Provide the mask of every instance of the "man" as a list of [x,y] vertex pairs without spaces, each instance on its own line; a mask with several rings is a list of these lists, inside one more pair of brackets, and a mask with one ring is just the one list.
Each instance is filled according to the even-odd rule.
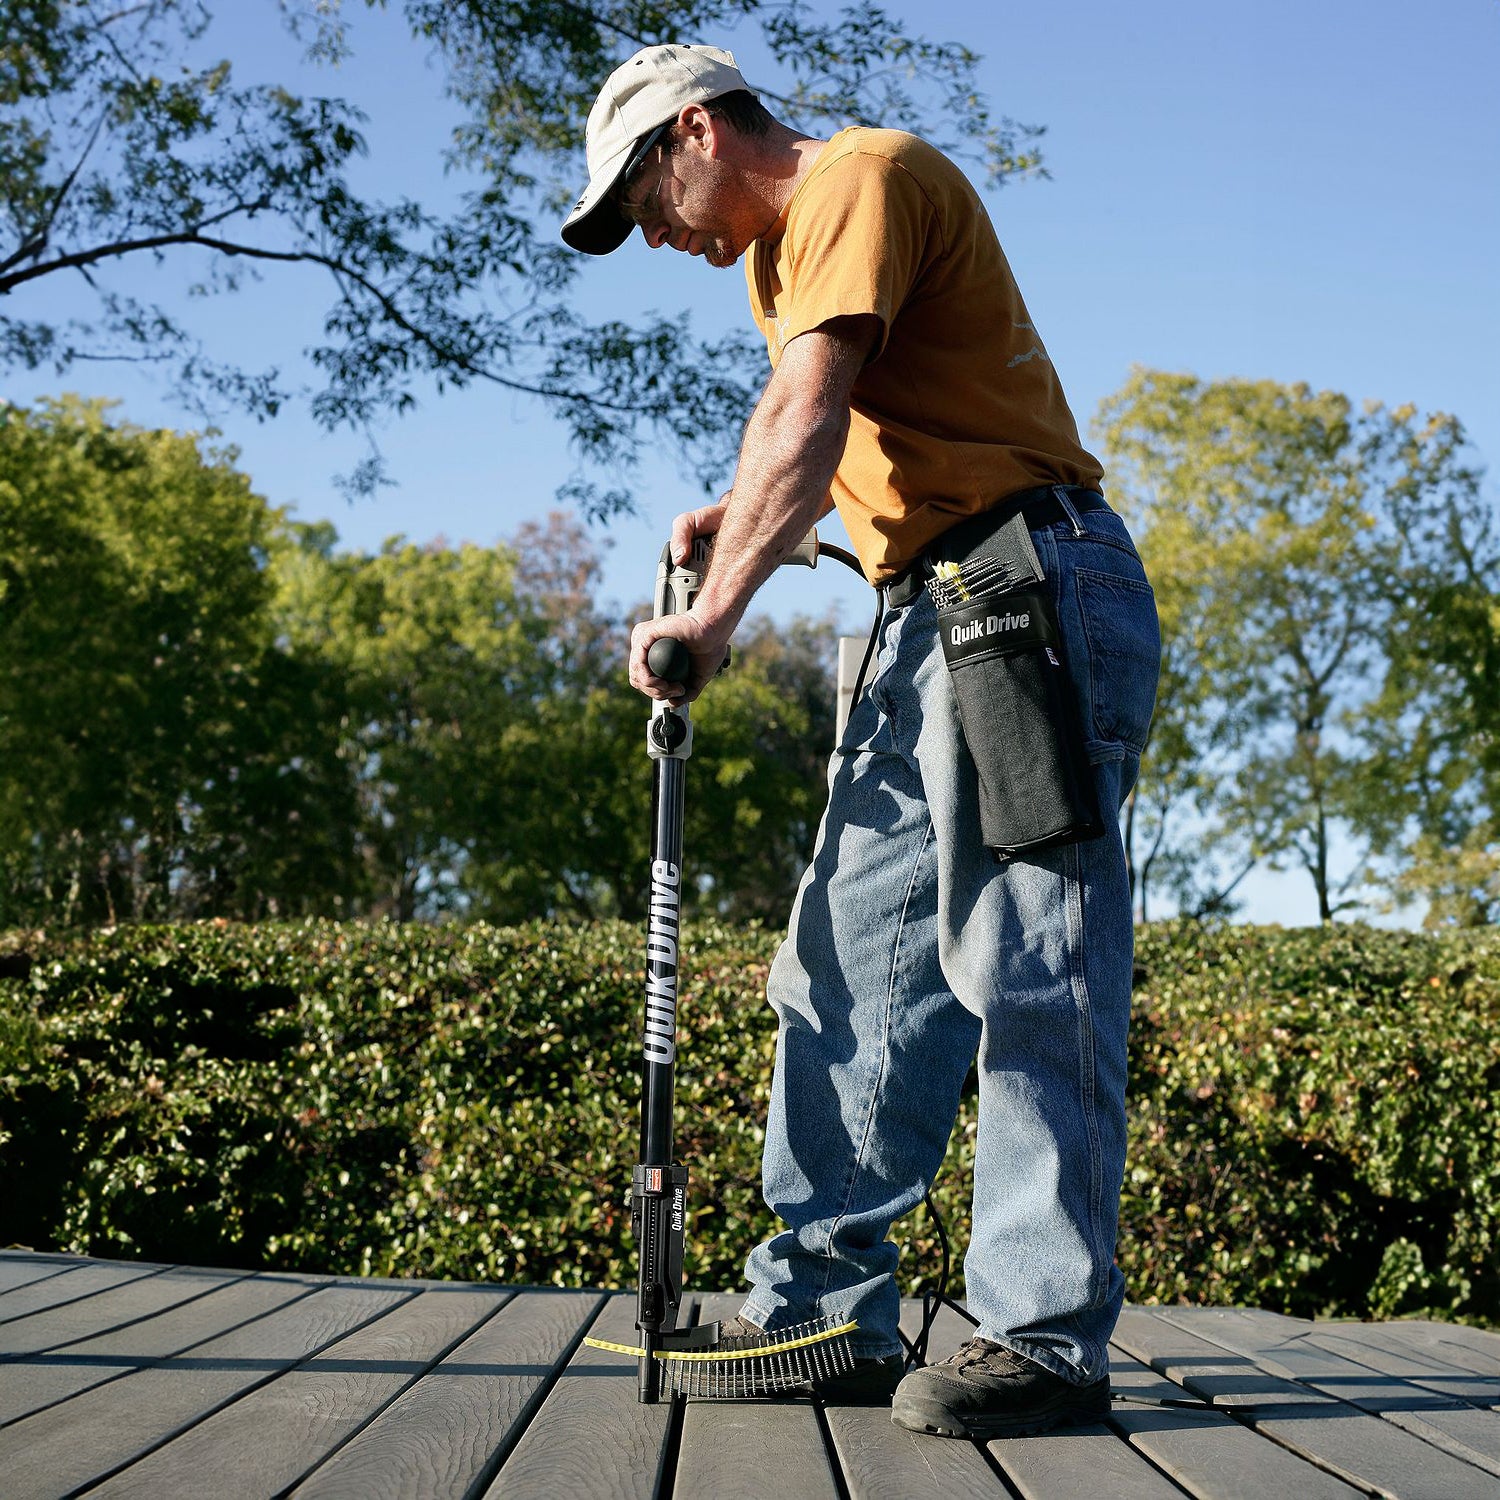
[[[716,534],[714,563],[690,613],[638,625],[631,640],[631,683],[653,698],[693,699],[715,672],[752,595],[817,520],[836,504],[869,579],[886,593],[879,657],[831,765],[829,807],[767,988],[781,1025],[763,1165],[765,1196],[787,1228],[750,1254],[744,1323],[769,1330],[819,1316],[858,1321],[859,1388],[894,1392],[893,1419],[917,1431],[988,1438],[1096,1418],[1108,1408],[1107,1344],[1124,1292],[1113,1254],[1124,1150],[1125,1050],[1132,954],[1131,905],[1116,812],[1133,783],[1151,712],[1160,650],[1154,603],[1131,540],[1099,495],[1102,469],[1079,444],[1075,423],[976,193],[942,153],[901,132],[851,128],[824,142],[800,135],[763,111],[725,51],[665,45],[640,51],[611,75],[588,119],[589,185],[562,229],[575,249],[608,254],[638,225],[645,239],[726,267],[745,257],[752,311],[767,339],[774,371],[745,431],[734,486],[723,500],[676,518],[671,541],[679,559],[695,534]],[[1045,659],[1062,667],[1083,777],[1106,832],[998,859],[984,839],[973,730],[967,745],[928,587],[936,555],[959,534],[988,546],[1014,517],[1056,618]],[[891,1225],[919,1203],[941,1164],[967,1073],[977,1054],[979,1098],[973,1229],[964,1272],[978,1333],[953,1359],[902,1377]],[[683,687],[653,677],[646,651],[663,634],[687,644],[694,669]]]

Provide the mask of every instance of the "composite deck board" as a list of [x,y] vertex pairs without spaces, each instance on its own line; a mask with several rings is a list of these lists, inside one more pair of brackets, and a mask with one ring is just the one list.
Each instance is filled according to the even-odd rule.
[[[728,1500],[752,1500],[759,1496],[795,1494],[802,1500],[839,1500],[838,1484],[828,1454],[817,1410],[810,1399],[789,1398],[772,1400],[716,1401],[688,1399],[683,1416],[674,1488],[685,1496],[711,1496]],[[702,1299],[698,1319],[703,1322],[733,1318],[744,1302],[741,1295],[715,1294]]]
[[189,1267],[172,1267],[154,1276],[139,1278],[112,1289],[109,1296],[90,1296],[56,1305],[15,1320],[5,1327],[3,1342],[5,1356],[31,1354],[75,1343],[154,1316],[174,1306],[190,1302],[247,1276],[245,1272],[225,1272]]
[[[292,1299],[306,1295],[306,1284],[285,1278],[257,1277],[215,1290],[192,1304],[182,1304],[163,1313],[62,1348],[8,1362],[0,1358],[0,1426],[162,1358],[177,1354],[204,1340],[264,1314]],[[0,1330],[0,1350],[6,1348]]]
[[[1125,1309],[1115,1332],[1114,1343],[1131,1355],[1215,1405],[1230,1408],[1259,1431],[1358,1486],[1413,1500],[1496,1500],[1495,1476],[1358,1407],[1266,1370],[1253,1359],[1189,1330],[1160,1310]],[[1173,1309],[1173,1313],[1216,1311]]]
[[1341,1355],[1319,1347],[1307,1338],[1316,1325],[1301,1321],[1288,1330],[1285,1320],[1274,1322],[1250,1312],[1233,1309],[1201,1309],[1186,1319],[1181,1311],[1170,1311],[1165,1315],[1188,1329],[1201,1329],[1216,1342],[1233,1351],[1247,1355],[1263,1368],[1369,1412],[1500,1478],[1500,1416]]
[[[824,1443],[815,1409],[809,1400],[752,1403],[688,1402],[674,1493],[682,1495],[762,1494],[809,1497],[835,1494],[830,1464],[811,1460],[813,1442]],[[915,1495],[942,1493],[960,1500],[1001,1500],[1006,1490],[975,1444],[920,1437],[892,1425],[888,1408],[830,1404],[822,1406],[828,1440],[850,1500],[908,1500]],[[956,1348],[973,1329],[959,1316],[944,1308],[935,1323],[928,1348],[937,1359]],[[743,1300],[741,1296],[711,1296],[704,1299],[701,1320],[733,1316]],[[902,1329],[913,1338],[921,1322],[921,1301],[908,1299],[902,1305]],[[793,1455],[795,1461],[767,1470],[764,1453]],[[735,1443],[722,1447],[721,1437],[726,1428],[734,1430]]]
[[536,1289],[518,1292],[391,1402],[376,1418],[293,1491],[299,1500],[344,1496],[351,1500],[379,1500],[388,1496],[462,1496],[472,1494],[514,1444],[557,1367],[587,1325],[603,1296]]
[[1466,1344],[1486,1352],[1493,1360],[1500,1361],[1500,1331],[1482,1328],[1473,1325],[1418,1319],[1400,1321],[1392,1326],[1409,1328]]
[[[123,1265],[11,1250],[0,1254],[0,1408],[0,1496],[12,1500],[86,1493],[107,1500],[299,1495],[446,1500],[630,1497],[897,1500],[938,1493],[960,1500],[1284,1500],[1352,1500],[1363,1493],[1409,1500],[1500,1500],[1500,1335],[1420,1319],[1380,1324],[1310,1321],[1243,1309],[1126,1309],[1111,1350],[1112,1412],[1101,1423],[985,1445],[909,1433],[892,1425],[887,1409],[797,1400],[639,1404],[634,1359],[581,1346],[585,1331],[626,1344],[635,1341],[633,1295]],[[960,1315],[944,1309],[934,1329],[929,1357],[940,1361],[973,1333]],[[739,1297],[691,1298],[687,1318],[733,1315]],[[903,1304],[902,1331],[913,1334],[920,1304]],[[1218,1403],[1206,1409],[1162,1404],[1187,1395]]]
[[139,1263],[88,1262],[72,1266],[63,1276],[34,1280],[0,1297],[0,1328],[44,1309],[98,1295],[135,1280],[156,1275],[168,1268],[163,1265]]
[[411,1294],[352,1284],[318,1287],[253,1321],[189,1347],[185,1352],[132,1371],[0,1429],[0,1474],[4,1474],[6,1500],[55,1496],[100,1479],[147,1453],[243,1393],[388,1310]]
[[1416,1343],[1384,1325],[1316,1324],[1307,1341],[1319,1348],[1359,1361],[1384,1372],[1407,1379],[1419,1386],[1482,1407],[1500,1407],[1500,1375],[1477,1374],[1445,1357],[1445,1352],[1435,1345]]
[[165,1495],[177,1500],[217,1500],[232,1493],[239,1500],[275,1496],[296,1483],[425,1374],[442,1380],[440,1360],[508,1301],[512,1294],[499,1288],[453,1287],[428,1288],[286,1372],[259,1386],[90,1492],[91,1496],[153,1500]]
[[37,1281],[51,1279],[65,1274],[82,1262],[70,1262],[60,1257],[41,1256],[28,1252],[0,1251],[0,1307],[4,1306],[4,1296],[12,1290]]
[[765,1500],[769,1496],[795,1495],[798,1500],[839,1500],[839,1487],[811,1400],[761,1400],[745,1401],[689,1401],[685,1409],[673,1492],[685,1497],[702,1496],[720,1500]]
[[1500,1335],[1460,1325],[1440,1324],[1412,1320],[1386,1325],[1419,1347],[1431,1348],[1460,1366],[1481,1374],[1500,1375]]
[[[1500,1376],[1500,1334],[1467,1325],[1416,1319],[1403,1319],[1374,1324],[1359,1323],[1345,1320],[1318,1322],[1310,1326],[1318,1332],[1336,1332],[1347,1337],[1362,1337],[1364,1329],[1384,1340],[1395,1340],[1400,1347],[1427,1352],[1459,1369],[1485,1375]],[[1267,1326],[1282,1328],[1288,1335],[1308,1329],[1307,1321],[1262,1310],[1237,1309]],[[1192,1314],[1194,1310],[1163,1310]]]
[[987,1450],[1024,1500],[1052,1500],[1063,1495],[1106,1496],[1113,1500],[1182,1500],[1184,1491],[1102,1423],[1061,1428],[1039,1436],[990,1441]]
[[[1365,1492],[1320,1469],[1221,1412],[1167,1404],[1193,1397],[1187,1392],[1116,1348],[1111,1354],[1111,1385],[1117,1396],[1108,1425],[1197,1500],[1261,1500],[1281,1495],[1299,1500],[1355,1500]],[[1143,1398],[1155,1405],[1117,1397]]]
[[[674,1405],[666,1401],[648,1406],[638,1401],[637,1361],[630,1357],[579,1344],[484,1494],[516,1500],[652,1500],[668,1455]],[[587,1330],[589,1335],[611,1342],[631,1345],[635,1338],[636,1297],[632,1292],[611,1295]],[[685,1317],[692,1318],[692,1300],[686,1298]]]
[[[829,1405],[823,1413],[851,1500],[911,1500],[918,1496],[944,1496],[951,1500],[1004,1500],[1008,1492],[978,1446],[971,1442],[920,1436],[894,1425],[887,1408]],[[798,1490],[784,1489],[785,1496],[801,1495]]]

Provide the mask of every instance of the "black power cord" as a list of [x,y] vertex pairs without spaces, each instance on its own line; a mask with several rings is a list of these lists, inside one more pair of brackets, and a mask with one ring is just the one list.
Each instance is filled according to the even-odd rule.
[[945,1306],[977,1328],[980,1322],[960,1304],[947,1296],[946,1290],[950,1269],[950,1252],[948,1240],[941,1216],[929,1191],[924,1196],[924,1202],[931,1216],[939,1239],[941,1263],[936,1285],[923,1293],[921,1322],[915,1339],[908,1339],[904,1333],[897,1332],[907,1350],[907,1368],[911,1370],[926,1366],[930,1333],[940,1310]]
[[[882,592],[876,589],[876,609],[864,654],[851,696],[851,711],[859,700],[866,672],[873,654],[884,612]],[[854,555],[847,550],[833,545],[825,544],[820,541],[817,548],[817,557],[828,556],[844,564],[864,578],[864,570]]]

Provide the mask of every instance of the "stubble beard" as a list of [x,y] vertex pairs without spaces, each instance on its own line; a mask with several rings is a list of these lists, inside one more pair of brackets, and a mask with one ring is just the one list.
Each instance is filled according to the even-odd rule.
[[717,268],[726,269],[734,266],[739,258],[739,252],[724,237],[716,236],[703,249],[702,254],[707,263]]

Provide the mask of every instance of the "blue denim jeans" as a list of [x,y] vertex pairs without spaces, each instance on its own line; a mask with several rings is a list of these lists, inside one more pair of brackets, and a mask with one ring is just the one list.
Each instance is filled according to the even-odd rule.
[[[898,1353],[897,1249],[889,1228],[918,1204],[941,1166],[968,1070],[977,1059],[978,1109],[972,1235],[964,1264],[968,1305],[983,1337],[1008,1345],[1068,1379],[1090,1381],[1107,1369],[1106,1346],[1124,1295],[1114,1251],[1125,1142],[1126,1047],[1133,950],[1131,898],[1117,819],[1108,815],[1106,836],[1002,864],[980,843],[976,776],[963,736],[929,596],[886,614],[871,678],[829,767],[830,801],[767,987],[780,1027],[763,1165],[765,1200],[787,1227],[749,1255],[746,1315],[768,1329],[819,1316],[858,1320],[857,1351],[864,1356]],[[1081,706],[1088,755],[1103,809],[1117,809],[1133,784],[1153,705],[1161,649],[1154,599],[1122,520],[1101,510],[1032,533],[1058,609],[1066,664]]]

